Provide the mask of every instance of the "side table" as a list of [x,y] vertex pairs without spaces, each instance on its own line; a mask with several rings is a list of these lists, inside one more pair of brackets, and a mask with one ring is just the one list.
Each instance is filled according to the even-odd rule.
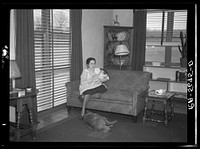
[[[161,95],[159,95],[155,94],[155,90],[151,90],[153,91],[149,91],[145,96],[145,103],[143,119],[143,124],[147,120],[158,122],[164,123],[166,127],[168,126],[168,122],[169,120],[174,118],[174,107],[172,101],[172,99],[175,93],[167,91],[165,94]],[[159,113],[154,111],[154,107],[155,101],[162,102],[164,105],[164,113]],[[150,117],[154,115],[155,114],[156,114],[164,116],[164,121],[158,120],[151,118]],[[150,115],[147,115],[148,105],[148,101],[149,101],[152,100],[152,104],[151,111]],[[171,108],[171,112],[172,113],[168,114],[167,107],[168,102],[169,103]]]
[[[25,126],[26,130],[27,131],[31,131],[33,139],[36,137],[37,123],[37,111],[33,109],[38,107],[33,107],[35,106],[34,103],[36,103],[36,98],[38,91],[39,93],[38,89],[32,89],[30,92],[26,91],[24,96],[18,97],[18,93],[10,94],[10,106],[12,106],[16,107],[16,113],[17,117],[16,122],[14,133],[14,141],[20,141],[20,134],[22,130],[21,128],[20,130],[20,120],[22,113],[24,105],[25,106],[27,106],[29,119],[30,123],[29,125],[27,124],[21,124]],[[34,114],[34,119],[33,117]]]

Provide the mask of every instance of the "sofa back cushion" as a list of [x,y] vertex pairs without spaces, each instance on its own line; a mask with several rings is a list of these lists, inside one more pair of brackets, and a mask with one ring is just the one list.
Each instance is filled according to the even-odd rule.
[[107,69],[110,80],[104,83],[106,84],[108,88],[116,88],[130,90],[134,88],[139,87],[145,86],[149,84],[149,80],[152,78],[152,74],[150,72],[140,71],[126,71]]

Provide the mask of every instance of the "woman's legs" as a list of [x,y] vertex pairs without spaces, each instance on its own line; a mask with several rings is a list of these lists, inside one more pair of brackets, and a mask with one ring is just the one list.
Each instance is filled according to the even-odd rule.
[[83,106],[82,107],[81,116],[83,117],[85,113],[85,108],[88,101],[90,97],[90,95],[84,95]]
[[[98,93],[102,93],[106,91],[108,89],[104,86],[106,85],[102,85],[97,87],[96,88],[87,90],[84,92],[82,93],[84,94],[80,96],[83,96],[84,96],[82,109],[81,114],[82,118],[83,117],[85,113],[85,109],[89,99],[91,95]],[[79,100],[82,101],[80,98],[82,97],[80,97]]]

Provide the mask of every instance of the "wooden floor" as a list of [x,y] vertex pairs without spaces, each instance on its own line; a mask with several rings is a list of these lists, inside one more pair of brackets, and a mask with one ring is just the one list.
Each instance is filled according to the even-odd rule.
[[[52,110],[53,109],[38,114],[38,120],[40,123],[39,122],[37,129],[38,127],[38,130],[54,123],[69,117],[69,116],[66,106],[61,106],[57,108],[56,108]],[[175,113],[187,114],[187,106],[186,108],[187,104],[185,102],[180,104],[181,103],[177,103],[177,100],[175,103],[174,101]],[[70,116],[72,116],[72,114],[79,114],[76,112],[80,112],[81,114],[81,108],[75,108],[78,109],[74,111],[77,113],[72,112],[71,111]]]
[[[40,122],[38,129],[38,135],[40,132],[40,134],[44,132],[50,128],[50,129],[54,129],[54,126],[59,126],[57,125],[62,123],[67,121],[62,119],[68,119],[74,118],[74,115],[76,118],[78,114],[79,116],[81,109],[79,108],[73,108],[71,112],[68,115],[66,107],[52,111],[50,110],[46,111],[46,113],[42,113],[44,114],[42,116],[40,112],[38,118]],[[69,122],[69,120],[66,122],[68,122],[72,125],[69,126],[73,128],[74,124]],[[139,123],[142,122],[142,119],[140,115],[139,121],[140,119]],[[182,126],[182,123],[178,123],[182,127],[183,127],[186,125]],[[181,116],[180,116],[175,115],[177,116],[176,120],[179,116],[179,119]],[[22,138],[22,142],[26,140]],[[59,138],[60,134],[58,133],[57,133]],[[156,126],[153,124],[152,122],[152,126]],[[61,121],[57,123],[56,123],[57,121]],[[120,126],[119,128],[124,128]],[[185,119],[183,116],[181,117]],[[180,126],[176,127],[179,128],[179,127]],[[59,129],[58,132],[60,132]],[[178,125],[173,125],[176,126]],[[30,136],[29,138],[31,139]],[[78,119],[77,121],[79,121]],[[177,123],[177,121],[175,122]],[[148,123],[147,125],[149,125]],[[49,124],[49,128],[48,126]],[[80,126],[79,124],[78,126]],[[176,130],[175,128],[174,130]],[[130,120],[131,122],[131,119]],[[64,126],[65,128],[65,125]],[[161,136],[162,138],[162,135]]]
[[68,112],[66,106],[59,106],[61,107],[57,107],[57,108],[46,111],[43,112],[38,114],[38,119],[39,123],[37,129],[38,130],[54,123],[64,119],[68,117]]
[[[55,108],[41,112],[38,113],[38,119],[39,123],[37,127],[37,130],[41,130],[39,129],[44,128],[48,126],[49,125],[51,125],[64,119],[68,118],[69,116],[66,105],[62,105],[60,106],[59,106]],[[81,112],[81,108],[77,108],[79,109],[75,110],[76,111],[75,115],[76,114],[78,113],[76,112]],[[70,116],[72,116],[73,112],[72,113],[71,111]],[[176,114],[176,111],[175,112]]]
[[[48,110],[43,112],[39,112],[38,115],[38,119],[39,123],[37,129],[38,127],[38,130],[54,123],[64,119],[67,118],[68,118],[69,114],[68,116],[68,112],[66,106],[67,105],[62,105],[60,106],[59,106],[53,109]],[[186,114],[188,113],[184,111],[188,111],[187,110],[185,102],[180,104],[179,102],[177,105],[176,101],[174,104],[175,108],[175,113],[179,113]],[[79,111],[78,112],[82,109],[77,108],[79,109],[75,111]],[[73,113],[74,112],[70,113],[73,114]]]
[[[38,121],[39,123],[37,127],[37,130],[41,130],[39,129],[44,128],[48,126],[49,125],[51,125],[66,118],[68,118],[68,112],[66,106],[67,105],[63,105],[59,106],[55,108],[41,112],[38,113]],[[10,133],[9,141],[10,139],[10,141],[14,141],[14,133]],[[15,128],[10,128],[10,131],[13,132],[14,132],[13,129]]]

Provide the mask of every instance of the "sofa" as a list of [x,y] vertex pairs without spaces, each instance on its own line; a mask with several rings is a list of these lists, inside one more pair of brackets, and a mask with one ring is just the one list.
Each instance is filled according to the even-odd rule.
[[[108,73],[110,79],[107,81],[103,83],[105,83],[107,87],[107,91],[104,93],[97,93],[91,96],[89,101],[87,104],[86,108],[89,109],[97,110],[116,113],[128,115],[132,116],[134,123],[135,121],[136,123],[138,114],[143,111],[144,107],[144,100],[145,100],[143,95],[148,92],[149,86],[149,80],[152,79],[152,73],[148,72],[140,71],[131,71],[127,70],[123,71],[118,70],[106,69]],[[82,102],[80,102],[79,97],[79,88],[80,80],[76,80],[74,81],[68,82],[65,84],[66,88],[67,100],[67,105],[68,111],[70,114],[71,107],[82,107]]]

